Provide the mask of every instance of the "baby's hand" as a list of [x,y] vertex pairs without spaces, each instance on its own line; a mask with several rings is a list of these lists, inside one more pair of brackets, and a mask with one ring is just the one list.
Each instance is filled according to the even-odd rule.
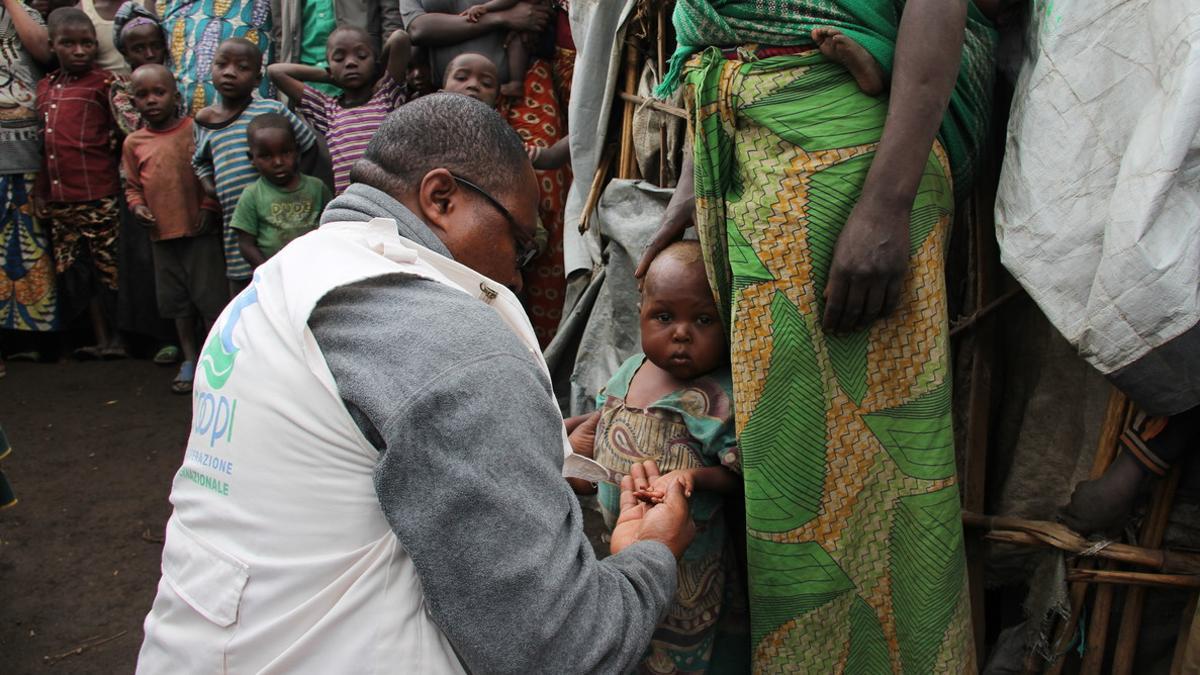
[[669,472],[651,479],[649,487],[635,492],[635,496],[644,501],[654,504],[662,503],[672,483],[680,482],[685,497],[691,497],[694,489],[694,478],[693,471],[689,469],[682,469]]
[[523,96],[524,92],[522,82],[509,81],[502,85],[499,90],[501,95],[514,98]]
[[140,204],[132,207],[133,213],[143,226],[152,227],[156,221],[150,209],[145,205]]
[[460,16],[466,17],[469,22],[474,23],[479,22],[477,21],[489,11],[487,9],[482,3],[469,8],[461,13]]

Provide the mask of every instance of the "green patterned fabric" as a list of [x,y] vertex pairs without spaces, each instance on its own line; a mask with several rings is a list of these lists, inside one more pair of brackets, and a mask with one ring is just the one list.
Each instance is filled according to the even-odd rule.
[[[768,46],[800,46],[813,44],[811,30],[820,27],[836,28],[865,48],[883,68],[886,78],[890,79],[903,0],[699,0],[677,0],[673,16],[678,48],[671,60],[667,74],[656,93],[661,97],[668,95],[680,84],[686,59],[709,46],[732,47],[753,43]],[[956,186],[965,194],[972,184],[973,172],[986,131],[986,120],[990,118],[996,32],[987,19],[968,1],[968,14],[960,70],[940,132],[940,139],[948,152]]]
[[715,294],[728,319],[737,431],[745,483],[748,577],[755,672],[850,673],[922,673],[973,672],[974,658],[954,457],[943,257],[954,205],[947,155],[939,143],[930,152],[911,214],[908,269],[896,313],[859,333],[835,336],[822,330],[823,295],[835,244],[862,187],[887,115],[887,99],[864,96],[846,70],[815,52],[742,62],[710,49],[691,58],[686,69],[695,153],[697,224]]

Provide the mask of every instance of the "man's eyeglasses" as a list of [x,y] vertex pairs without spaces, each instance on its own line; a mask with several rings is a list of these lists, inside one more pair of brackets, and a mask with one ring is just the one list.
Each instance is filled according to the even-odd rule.
[[528,242],[522,242],[520,235],[521,229],[510,211],[488,192],[476,184],[452,172],[449,174],[459,183],[471,189],[480,195],[505,217],[508,222],[518,246],[517,259],[517,268],[526,268],[538,254],[537,246]]

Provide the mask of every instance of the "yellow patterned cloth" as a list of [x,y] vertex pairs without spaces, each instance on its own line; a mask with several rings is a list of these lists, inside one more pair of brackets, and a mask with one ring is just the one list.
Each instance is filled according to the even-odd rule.
[[[211,66],[218,44],[229,38],[242,37],[257,45],[262,53],[264,66],[272,61],[270,0],[159,0],[158,7],[162,28],[169,37],[168,50],[184,106],[193,113],[213,102],[216,96],[211,80]],[[264,97],[271,97],[270,81],[263,75],[258,92]]]
[[939,143],[931,152],[911,215],[909,267],[897,312],[860,333],[834,337],[822,331],[823,296],[835,243],[859,194],[883,127],[888,100],[863,95],[845,69],[815,52],[750,61],[728,60],[713,48],[691,58],[686,72],[696,153],[697,221],[714,290],[729,313],[736,421],[746,489],[747,547],[753,657],[756,672],[841,673],[955,673],[975,670],[954,455],[943,254],[954,205],[947,157]]
[[0,277],[0,329],[31,331],[51,331],[59,328],[58,301],[54,262],[48,228],[33,216],[29,191],[34,187],[35,174],[0,174]]

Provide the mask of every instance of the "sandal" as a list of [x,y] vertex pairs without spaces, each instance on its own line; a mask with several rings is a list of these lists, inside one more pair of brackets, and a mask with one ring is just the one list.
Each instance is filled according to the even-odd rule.
[[195,363],[190,361],[186,361],[181,364],[180,369],[171,385],[171,392],[177,394],[188,394],[192,392],[195,373]]
[[35,350],[12,353],[7,357],[9,361],[18,362],[39,362],[41,359],[41,353]]
[[128,356],[123,346],[109,346],[99,351],[100,358],[107,361],[112,360],[119,360],[126,359]]
[[99,358],[101,354],[101,349],[97,346],[86,346],[77,348],[72,351],[72,355],[76,360],[85,361],[95,360]]
[[180,348],[174,345],[167,345],[158,350],[152,358],[152,362],[157,365],[171,365],[180,361],[181,356],[181,352]]

